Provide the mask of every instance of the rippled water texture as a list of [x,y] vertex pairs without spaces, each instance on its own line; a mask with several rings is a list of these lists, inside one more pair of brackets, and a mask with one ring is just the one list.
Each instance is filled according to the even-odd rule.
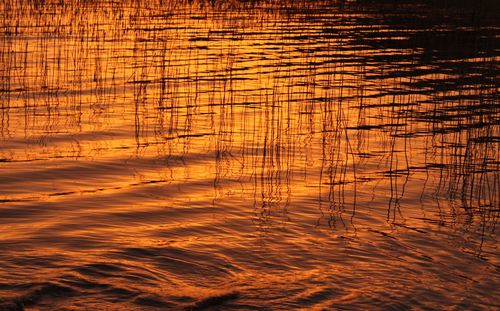
[[387,3],[363,1],[246,1],[65,1],[3,0],[0,8],[0,310],[95,310],[238,309],[242,310],[347,309],[498,309],[500,261],[497,226],[500,202],[499,12],[498,5],[479,0],[480,6]]

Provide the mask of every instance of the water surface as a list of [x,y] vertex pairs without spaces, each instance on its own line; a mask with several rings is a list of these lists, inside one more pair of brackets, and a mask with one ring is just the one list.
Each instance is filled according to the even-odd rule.
[[498,7],[470,7],[323,1],[242,2],[178,1],[2,1],[0,8],[0,310],[141,310],[190,309],[267,310],[322,309],[498,309],[500,259],[497,224],[500,208],[500,126],[498,44],[500,33]]

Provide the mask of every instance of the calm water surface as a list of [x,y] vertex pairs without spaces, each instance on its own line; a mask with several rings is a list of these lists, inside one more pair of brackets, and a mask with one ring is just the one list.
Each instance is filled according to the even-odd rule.
[[0,310],[107,310],[224,309],[238,310],[419,309],[489,310],[498,308],[500,260],[497,223],[500,213],[499,13],[497,7],[476,8],[348,2],[281,2],[125,1],[5,1],[0,2]]

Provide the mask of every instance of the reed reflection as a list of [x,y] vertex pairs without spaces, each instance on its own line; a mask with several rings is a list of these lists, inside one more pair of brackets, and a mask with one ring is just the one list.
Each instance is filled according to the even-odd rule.
[[[262,33],[264,16],[255,16],[255,34],[261,34],[263,42],[276,36],[286,41],[275,46],[280,53],[276,61],[273,46],[264,58],[252,57],[252,48],[261,43],[255,39],[244,40],[238,35],[241,25],[205,18],[192,18],[184,12],[170,14],[168,6],[146,26],[133,9],[113,5],[101,9],[124,18],[110,21],[111,25],[91,16],[89,24],[71,27],[61,19],[58,26],[41,24],[39,19],[23,18],[23,22],[35,21],[35,25],[15,26],[7,16],[2,44],[2,137],[10,144],[21,140],[38,155],[45,154],[50,158],[102,157],[105,150],[110,157],[117,150],[131,147],[128,139],[107,141],[101,137],[127,126],[127,121],[133,119],[137,157],[148,154],[147,148],[163,148],[172,140],[181,142],[182,149],[176,144],[174,152],[186,155],[192,152],[191,142],[203,138],[210,143],[202,152],[215,153],[215,196],[220,197],[219,185],[232,177],[234,166],[238,167],[239,179],[261,189],[261,205],[264,209],[280,201],[283,179],[289,203],[292,185],[298,176],[317,175],[319,179],[318,196],[320,210],[326,198],[329,211],[339,213],[344,210],[348,199],[352,216],[355,212],[357,184],[375,180],[389,185],[388,219],[396,220],[397,214],[402,217],[401,205],[406,185],[414,174],[425,172],[427,180],[439,169],[436,196],[457,200],[464,209],[498,205],[498,110],[495,104],[494,57],[488,56],[459,63],[448,60],[432,65],[416,46],[407,54],[405,45],[385,56],[362,51],[353,57],[344,53],[346,42],[358,40],[356,33],[327,31],[300,36],[279,30]],[[79,16],[89,7],[66,6],[16,7],[19,3],[7,2],[7,6],[24,14],[37,14],[38,10],[50,9]],[[72,33],[69,40],[40,36],[33,40],[25,36],[32,31],[40,32],[44,28],[55,33]],[[19,147],[7,149],[12,154],[3,156],[4,162],[21,159]],[[376,46],[393,44],[382,37],[368,43]],[[423,139],[427,149],[408,156]],[[155,19],[162,23],[167,15],[172,26],[156,26]],[[206,30],[208,36],[192,35],[191,30]],[[307,49],[296,47],[304,39],[309,40]],[[364,170],[379,161],[377,170]],[[34,154],[25,160],[38,160]],[[122,121],[113,116],[122,113]]]

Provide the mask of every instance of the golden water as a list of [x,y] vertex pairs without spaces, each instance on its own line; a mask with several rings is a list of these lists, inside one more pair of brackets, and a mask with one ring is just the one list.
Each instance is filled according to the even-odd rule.
[[368,4],[296,1],[269,2],[149,1],[5,1],[0,4],[0,197],[0,309],[68,310],[263,309],[275,310],[308,309],[493,309],[498,306],[500,257],[498,252],[499,178],[500,109],[498,103],[498,20],[490,12],[416,5],[399,7]]

